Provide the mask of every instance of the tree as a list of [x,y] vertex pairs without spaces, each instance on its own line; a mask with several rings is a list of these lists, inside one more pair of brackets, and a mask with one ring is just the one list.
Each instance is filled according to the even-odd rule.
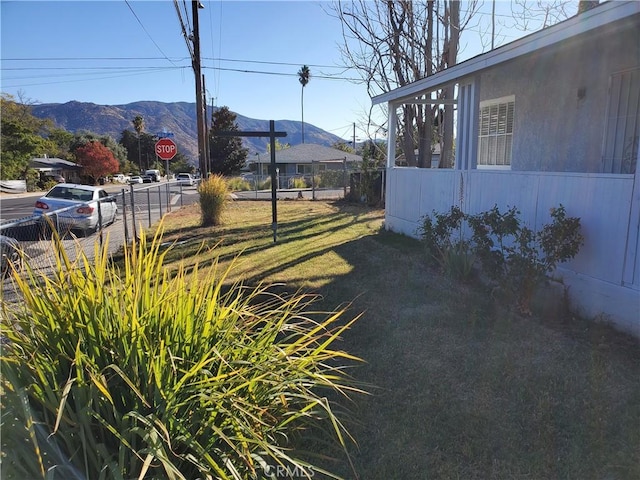
[[91,141],[79,147],[75,150],[76,162],[83,167],[82,171],[84,176],[96,183],[99,178],[118,172],[119,164],[112,152],[108,148],[98,141]]
[[176,156],[169,163],[169,168],[171,172],[176,173],[194,173],[195,167],[189,163],[187,158],[180,152],[177,152]]
[[52,126],[52,121],[39,119],[32,114],[30,105],[22,102],[16,102],[13,96],[2,94],[0,98],[0,109],[2,113],[0,121],[0,143],[2,147],[2,167],[0,171],[0,179],[24,179],[28,169],[29,163],[32,158],[56,152],[57,148],[55,143],[43,137]]
[[[290,148],[292,146],[288,143],[284,143],[280,142],[278,138],[275,138],[275,151],[278,151]],[[266,146],[266,152],[269,153],[271,152],[271,145],[269,141]]]
[[57,151],[53,153],[56,157],[69,160],[72,159],[71,146],[74,140],[74,134],[63,129],[55,128],[49,130],[48,139],[56,145]]
[[331,147],[344,152],[354,154],[356,153],[354,148],[344,141],[337,141],[331,145]]
[[144,129],[145,125],[143,117],[138,115],[133,119],[132,123],[137,134],[138,140],[138,164],[141,170],[142,170],[141,150],[140,145],[140,136]]
[[[477,1],[465,2],[465,12],[460,11],[461,2],[454,0],[431,1],[356,0],[352,2],[338,1],[334,3],[333,10],[343,26],[343,43],[341,51],[345,67],[358,70],[371,97],[408,84],[456,64],[460,35],[478,8]],[[431,159],[432,131],[435,118],[439,113],[437,105],[432,105],[418,101],[403,105],[398,121],[398,127],[402,150],[410,166],[430,167]],[[444,120],[441,124],[439,140],[450,153],[443,152],[443,158],[452,158],[453,106],[449,104],[444,106]],[[450,100],[453,95],[453,87],[439,90],[437,100]]]
[[119,142],[126,150],[128,160],[136,165],[136,171],[141,171],[141,164],[152,164],[156,157],[155,146],[158,136],[146,133],[141,133],[139,136],[130,130],[123,130]]
[[237,117],[235,113],[231,112],[227,106],[223,106],[216,110],[212,115],[212,125],[209,134],[209,140],[211,165],[210,172],[225,175],[230,175],[238,171],[244,166],[249,149],[242,147],[242,138],[234,136],[217,136],[215,132],[228,131],[238,131],[239,129],[236,119]]
[[598,6],[599,4],[599,0],[592,1],[588,0],[580,0],[579,3],[578,10],[578,14],[583,13],[589,10]]
[[301,106],[302,120],[301,125],[302,141],[303,145],[305,143],[304,136],[304,87],[309,83],[311,75],[309,67],[304,64],[298,72],[298,78],[300,83],[302,87],[301,92]]
[[91,142],[99,142],[111,151],[114,156],[120,164],[124,164],[126,162],[128,153],[126,148],[109,135],[104,135],[82,130],[78,132],[74,135],[69,147],[70,150],[73,154],[79,147]]

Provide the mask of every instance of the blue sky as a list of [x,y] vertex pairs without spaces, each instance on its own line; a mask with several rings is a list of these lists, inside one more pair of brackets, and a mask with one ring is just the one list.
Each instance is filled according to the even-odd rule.
[[[20,94],[33,103],[63,103],[73,100],[103,104],[124,104],[141,100],[195,102],[194,78],[186,43],[182,35],[176,10],[173,1],[1,1],[1,23],[2,93]],[[351,138],[355,121],[359,128],[371,104],[365,87],[344,79],[357,78],[357,73],[340,69],[341,59],[337,45],[342,40],[339,21],[327,14],[329,3],[312,1],[205,1],[199,15],[201,52],[208,102],[219,106],[226,105],[233,111],[252,118],[300,120],[300,88],[296,73],[303,64],[309,65],[313,77],[304,92],[305,121],[345,138]],[[481,26],[472,26],[463,38],[462,60],[482,52],[478,31]],[[525,34],[506,27],[500,27],[499,44]],[[477,20],[486,26],[491,3],[484,2]],[[506,21],[510,2],[498,2],[498,10]],[[191,2],[180,0],[179,5],[185,4],[191,18]],[[333,76],[339,79],[320,78]]]

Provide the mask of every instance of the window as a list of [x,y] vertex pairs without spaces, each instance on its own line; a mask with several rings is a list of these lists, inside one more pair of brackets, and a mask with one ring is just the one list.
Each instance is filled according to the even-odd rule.
[[512,142],[513,132],[515,96],[480,102],[480,113],[478,155],[478,167],[492,167],[499,168],[510,167],[511,163]]
[[603,173],[631,174],[635,173],[638,153],[638,146],[640,139],[640,82],[640,68],[628,71],[617,73],[610,77],[609,100],[603,151]]
[[296,173],[300,175],[310,175],[314,174],[314,171],[321,172],[326,170],[326,164],[318,164],[314,169],[314,165],[310,164],[296,164]]

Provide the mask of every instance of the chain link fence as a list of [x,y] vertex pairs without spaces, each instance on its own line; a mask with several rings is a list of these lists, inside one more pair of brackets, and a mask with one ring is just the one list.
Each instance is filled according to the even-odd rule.
[[[51,268],[55,260],[52,238],[53,229],[60,236],[61,243],[69,257],[74,260],[79,251],[83,251],[89,258],[93,258],[96,244],[101,245],[108,239],[108,246],[110,253],[115,253],[158,221],[167,213],[183,205],[183,186],[177,182],[164,182],[156,185],[123,187],[118,192],[111,188],[107,196],[97,201],[98,223],[94,231],[75,230],[69,223],[68,217],[79,210],[89,207],[88,203],[79,202],[70,207],[50,212],[45,215],[34,215],[16,220],[6,221],[0,224],[0,242],[3,301],[9,301],[14,293],[11,278],[12,264],[19,269],[23,258],[34,270],[45,271]],[[115,205],[117,212],[113,221],[109,215]]]
[[[342,198],[354,201],[364,201],[371,202],[374,198],[376,204],[383,198],[384,168],[377,168],[370,170],[363,170],[362,165],[344,160],[335,161],[315,161],[306,164],[288,165],[280,165],[276,170],[276,189],[280,198],[287,197],[296,197],[291,193],[313,199]],[[254,191],[258,199],[258,192],[271,190],[272,177],[269,172],[270,166],[263,164],[257,166],[256,171],[244,174],[236,181],[231,182],[232,188],[237,191]]]

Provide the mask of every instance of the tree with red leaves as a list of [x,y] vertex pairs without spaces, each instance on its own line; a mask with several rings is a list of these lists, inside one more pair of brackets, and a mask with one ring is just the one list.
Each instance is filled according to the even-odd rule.
[[115,173],[119,170],[119,163],[111,151],[101,143],[96,141],[91,141],[76,149],[75,153],[76,157],[77,163],[83,167],[83,175],[89,178],[95,183],[102,177]]

